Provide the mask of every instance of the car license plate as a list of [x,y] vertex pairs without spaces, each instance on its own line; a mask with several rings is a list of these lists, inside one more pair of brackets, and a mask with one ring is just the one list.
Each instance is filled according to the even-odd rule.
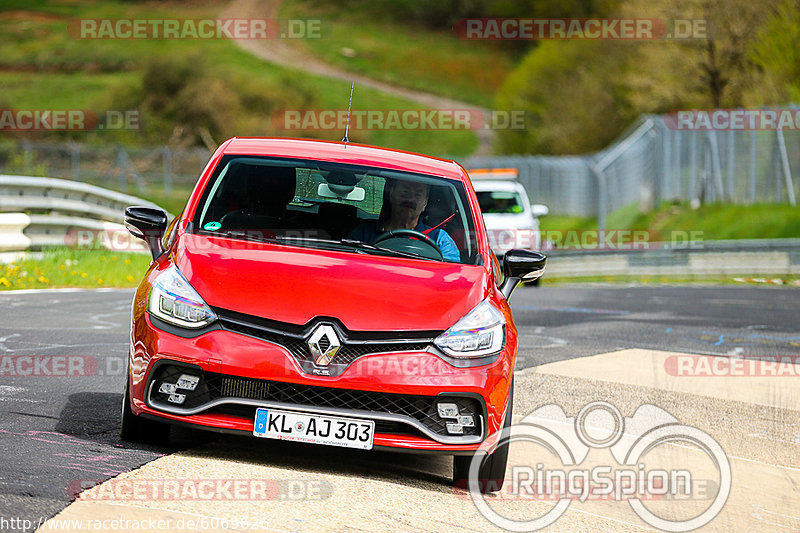
[[259,408],[256,412],[253,434],[258,437],[328,445],[369,450],[373,447],[374,427],[374,421],[348,418],[334,417],[271,409]]

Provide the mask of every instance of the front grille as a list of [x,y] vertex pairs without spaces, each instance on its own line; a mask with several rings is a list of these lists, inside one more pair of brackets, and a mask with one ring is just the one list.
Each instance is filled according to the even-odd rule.
[[[224,329],[264,340],[282,346],[291,353],[305,373],[335,376],[340,374],[359,357],[370,354],[415,351],[426,351],[439,333],[434,331],[406,332],[350,332],[334,320],[317,320],[303,326],[283,323],[216,308],[220,323]],[[329,365],[317,366],[306,341],[316,326],[321,323],[334,325],[342,345]],[[324,337],[320,347],[324,350],[330,345]]]
[[[184,367],[162,364],[152,374],[149,398],[157,402],[156,408],[163,406],[173,407],[166,394],[158,392],[161,383],[166,382],[174,383],[181,374],[188,373],[195,375],[203,374],[195,391],[181,391],[186,397],[183,403],[174,406],[175,410],[196,409],[209,404],[211,408],[232,414],[230,410],[234,406],[242,416],[253,417],[256,407],[236,404],[237,399],[280,403],[299,407],[329,408],[389,415],[401,415],[417,421],[430,432],[442,436],[448,436],[446,421],[438,416],[436,404],[441,402],[454,403],[458,406],[460,414],[473,416],[475,427],[464,428],[464,436],[482,435],[482,403],[474,396],[425,396],[341,389],[238,377],[212,373],[203,373],[198,370],[189,371]],[[220,405],[211,403],[224,398],[228,402]],[[409,433],[409,425],[400,423],[406,427],[404,433]]]

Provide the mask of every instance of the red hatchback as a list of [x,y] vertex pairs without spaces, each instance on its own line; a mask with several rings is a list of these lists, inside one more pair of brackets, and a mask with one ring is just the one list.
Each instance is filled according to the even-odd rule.
[[[502,269],[489,247],[478,203],[466,172],[458,163],[399,151],[342,143],[288,139],[234,138],[224,143],[211,158],[181,215],[168,225],[164,211],[142,207],[128,207],[125,219],[131,233],[149,242],[154,259],[133,301],[129,372],[122,412],[122,438],[140,441],[166,435],[169,424],[180,423],[217,431],[241,433],[263,438],[358,448],[437,452],[454,455],[454,480],[466,480],[471,459],[484,440],[494,439],[511,420],[514,367],[519,343],[508,300],[519,281],[536,279],[544,270],[544,255],[519,249],[506,253]],[[479,478],[494,481],[487,490],[502,486],[508,449],[498,446],[490,455],[483,454]]]

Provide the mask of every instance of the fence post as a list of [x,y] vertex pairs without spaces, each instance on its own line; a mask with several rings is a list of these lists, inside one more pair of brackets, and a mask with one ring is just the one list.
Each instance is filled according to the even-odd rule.
[[681,153],[682,145],[681,141],[682,137],[682,132],[676,131],[670,131],[674,139],[674,148],[675,160],[674,164],[675,172],[675,176],[674,180],[675,186],[672,197],[680,200],[682,197],[682,174],[683,176],[682,167],[682,162]]
[[735,200],[734,198],[735,180],[735,170],[734,166],[735,162],[735,141],[734,132],[731,128],[728,132],[727,163],[727,189],[728,199],[732,204]]
[[654,205],[657,210],[665,197],[669,197],[669,185],[671,181],[672,167],[672,157],[671,150],[672,146],[671,137],[671,130],[665,128],[660,129],[662,137],[663,162],[661,170],[658,176],[658,181],[654,198]]
[[162,168],[165,194],[169,196],[172,192],[172,152],[168,146],[164,146],[162,149]]
[[710,144],[712,169],[716,191],[716,201],[721,201],[725,199],[725,192],[722,180],[719,147],[717,140],[716,131],[709,131],[708,136]]
[[71,163],[71,179],[76,180],[80,180],[80,146],[76,143],[71,143],[70,147]]
[[127,190],[127,181],[125,150],[121,146],[117,146],[117,157],[116,162],[117,184],[118,190],[123,192]]
[[778,127],[776,131],[778,148],[780,155],[782,167],[782,171],[788,195],[789,202],[791,206],[796,206],[796,200],[790,166],[783,133],[782,128]]
[[750,133],[750,164],[749,189],[750,203],[753,204],[756,200],[756,169],[757,147],[757,132],[753,129]]
[[590,168],[594,174],[597,180],[598,189],[597,202],[597,221],[599,231],[604,231],[606,224],[606,212],[607,208],[606,193],[607,195],[606,186],[606,177],[604,171],[600,169],[594,164],[590,164]]
[[697,163],[697,132],[692,129],[691,134],[689,156],[690,173],[689,192],[689,199],[691,203],[695,203],[695,199],[699,201],[697,193],[697,176],[698,172]]
[[29,176],[32,172],[33,160],[33,155],[32,146],[30,142],[26,140],[22,140],[23,150],[23,173]]

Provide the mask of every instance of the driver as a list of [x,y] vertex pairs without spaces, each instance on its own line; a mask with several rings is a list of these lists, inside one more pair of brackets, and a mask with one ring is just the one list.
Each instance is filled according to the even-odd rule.
[[428,235],[438,246],[444,259],[450,261],[460,261],[460,253],[453,239],[443,229],[433,229],[420,221],[420,215],[427,206],[430,186],[424,183],[396,180],[387,181],[388,193],[388,204],[384,204],[379,220],[365,222],[354,229],[348,237],[364,242],[371,243],[384,232],[401,229],[414,230]]

